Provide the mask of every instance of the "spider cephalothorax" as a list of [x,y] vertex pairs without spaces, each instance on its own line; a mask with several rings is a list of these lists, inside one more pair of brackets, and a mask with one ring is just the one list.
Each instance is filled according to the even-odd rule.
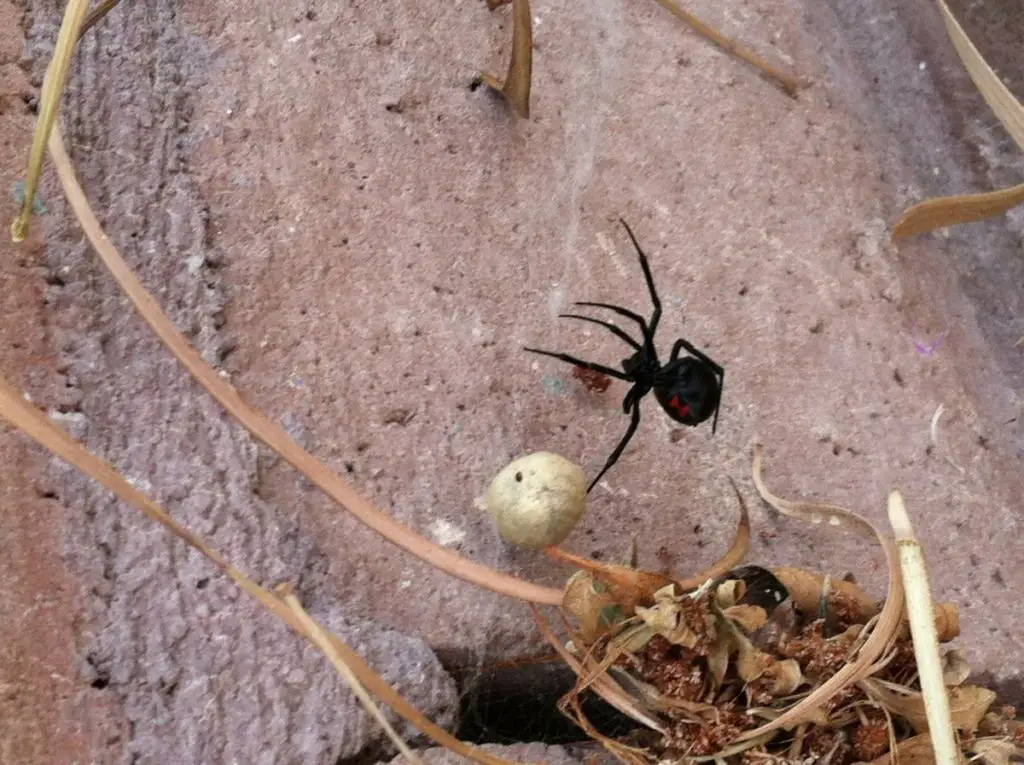
[[[549,356],[585,369],[595,371],[632,384],[623,401],[623,411],[631,416],[631,421],[624,436],[588,488],[588,493],[609,468],[616,463],[640,424],[640,400],[653,390],[660,405],[673,420],[688,426],[696,426],[713,416],[712,434],[717,427],[718,411],[724,380],[724,369],[685,339],[679,338],[674,345],[668,362],[662,365],[658,358],[654,338],[661,315],[661,305],[647,259],[629,226],[620,218],[637,252],[653,305],[653,311],[649,322],[634,312],[622,307],[605,303],[578,302],[574,305],[607,309],[636,322],[644,339],[641,344],[615,324],[584,315],[564,314],[559,316],[589,322],[606,328],[633,348],[635,352],[621,363],[623,371],[556,352],[525,348],[529,352]],[[679,358],[683,349],[690,355]]]

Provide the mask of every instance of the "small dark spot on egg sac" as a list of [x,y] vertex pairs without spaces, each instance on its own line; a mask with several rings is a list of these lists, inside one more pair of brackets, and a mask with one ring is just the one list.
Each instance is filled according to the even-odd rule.
[[518,482],[522,482],[523,478],[523,475],[521,471],[517,471],[515,475],[515,480]]

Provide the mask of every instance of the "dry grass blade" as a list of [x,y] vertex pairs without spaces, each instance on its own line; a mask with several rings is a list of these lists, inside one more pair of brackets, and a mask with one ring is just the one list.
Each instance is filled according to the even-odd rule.
[[795,98],[802,85],[798,79],[783,72],[765,61],[755,53],[746,49],[691,13],[685,10],[671,0],[656,0],[656,2],[692,28],[699,34],[709,40],[728,53],[737,57],[759,70],[764,75],[778,84],[788,96]]
[[530,113],[529,105],[532,77],[532,21],[529,0],[514,0],[512,13],[513,23],[512,51],[507,76],[503,84],[491,74],[484,73],[480,76],[487,85],[501,93],[521,118],[528,118]]
[[298,600],[290,584],[278,588],[278,593],[300,623],[309,639],[332,663],[349,686],[353,693],[369,715],[378,723],[395,746],[409,761],[412,765],[425,765],[408,746],[397,733],[377,706],[372,698],[349,667],[340,656],[324,631],[307,613]]
[[997,117],[1020,148],[1024,151],[1024,108],[1000,79],[972,42],[952,13],[945,0],[938,0],[939,8],[951,40],[973,81]]
[[897,240],[949,226],[980,221],[1001,215],[1016,206],[1024,202],[1024,183],[1010,188],[978,194],[951,196],[926,200],[909,208],[893,228],[892,239]]
[[824,523],[853,531],[863,536],[876,538],[883,549],[889,569],[889,578],[886,602],[870,635],[858,652],[855,660],[847,664],[804,699],[770,722],[741,735],[738,740],[745,740],[801,722],[807,715],[824,704],[846,687],[866,677],[898,630],[904,603],[904,597],[898,561],[893,541],[865,519],[852,512],[839,507],[825,504],[788,501],[776,496],[769,491],[762,480],[761,465],[763,458],[763,446],[757,444],[755,451],[752,473],[755,485],[763,500],[783,514],[817,525]]
[[[952,225],[977,221],[1003,214],[1024,201],[1024,184],[1010,188],[981,194],[944,197],[924,201],[907,210],[893,229],[892,235],[894,240]],[[1000,79],[975,46],[952,13],[945,0],[938,0],[939,10],[950,38],[960,58],[978,89],[1002,124],[1020,148],[1024,151],[1024,107]]]
[[693,589],[702,585],[710,579],[717,579],[742,562],[746,557],[749,550],[750,536],[750,525],[749,512],[745,502],[735,482],[730,478],[730,482],[735,493],[740,507],[741,515],[731,547],[717,562],[707,569],[687,579],[676,581],[677,586],[683,590]]
[[42,170],[47,142],[56,123],[65,82],[78,37],[89,8],[89,0],[69,0],[58,35],[54,54],[44,78],[41,95],[39,114],[31,148],[26,174],[22,209],[10,228],[13,242],[21,242],[27,236],[36,197],[36,191]]
[[894,490],[889,494],[888,511],[898,550],[914,652],[931,739],[937,765],[959,765],[960,751],[956,738],[943,673],[935,624],[935,610],[922,549],[915,536],[900,493]]
[[246,403],[234,388],[207,363],[161,311],[158,305],[120,256],[103,231],[78,182],[66,152],[59,128],[55,127],[50,136],[49,149],[65,193],[86,235],[105,265],[141,315],[161,340],[197,381],[256,438],[262,441],[359,520],[389,541],[437,568],[466,581],[522,600],[551,605],[560,605],[563,595],[562,591],[529,583],[472,561],[447,548],[430,541],[393,519],[353,489],[339,476],[299,446],[284,429]]
[[[239,586],[297,633],[308,639],[313,639],[293,612],[281,599],[246,576],[210,547],[197,535],[174,520],[167,511],[136,488],[106,462],[78,443],[25,400],[7,381],[0,377],[0,416],[56,455],[92,478],[126,502],[135,507],[198,551],[220,571],[233,579]],[[385,681],[354,651],[335,634],[324,631],[334,650],[363,685],[373,694],[419,730],[439,744],[482,765],[514,765],[459,740],[435,724],[409,703]]]

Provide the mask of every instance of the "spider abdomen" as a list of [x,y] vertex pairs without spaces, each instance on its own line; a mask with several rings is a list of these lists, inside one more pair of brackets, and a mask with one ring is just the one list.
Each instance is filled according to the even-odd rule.
[[663,369],[654,388],[655,395],[661,407],[673,420],[689,426],[697,426],[713,415],[719,403],[720,388],[715,371],[698,359],[687,357],[671,363]]

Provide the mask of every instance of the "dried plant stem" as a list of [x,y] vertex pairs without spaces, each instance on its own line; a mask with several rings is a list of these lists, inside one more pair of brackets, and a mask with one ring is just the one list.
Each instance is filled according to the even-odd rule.
[[902,579],[906,593],[906,607],[909,620],[914,652],[936,765],[959,765],[961,759],[943,674],[935,623],[935,611],[923,551],[915,536],[900,493],[893,489],[888,498],[888,513],[898,549]]
[[49,149],[67,198],[86,235],[105,265],[142,316],[160,339],[198,382],[211,395],[256,438],[262,441],[359,520],[389,541],[438,569],[471,583],[525,601],[557,606],[562,600],[563,591],[533,584],[467,559],[452,550],[432,542],[393,519],[353,489],[339,476],[300,447],[283,428],[246,403],[235,389],[204,360],[160,309],[157,303],[126,264],[103,231],[78,183],[59,130],[56,125],[50,136]]
[[[203,541],[199,536],[175,521],[168,512],[130,483],[109,464],[74,440],[22,397],[4,378],[0,377],[0,417],[18,428],[53,453],[92,478],[126,502],[132,505],[198,551],[220,571],[233,579],[237,585],[300,635],[316,642],[306,630],[303,623],[281,599],[249,578]],[[361,657],[334,634],[324,631],[335,652],[367,689],[414,726],[439,744],[482,765],[511,765],[506,761],[459,740],[437,725],[409,703],[373,670]]]
[[36,191],[42,171],[47,141],[56,123],[65,82],[81,27],[89,10],[89,0],[69,0],[58,35],[54,55],[47,69],[42,86],[39,114],[27,166],[22,207],[11,227],[11,234],[13,242],[21,242],[27,236],[36,196]]
[[656,2],[692,28],[699,34],[712,42],[728,53],[737,57],[761,71],[764,75],[773,80],[791,97],[795,97],[802,85],[796,78],[781,71],[760,57],[724,35],[701,19],[677,5],[673,0],[656,0]]
[[725,555],[707,569],[689,578],[676,581],[677,586],[684,590],[695,588],[702,585],[710,579],[717,579],[725,574],[744,560],[749,550],[750,536],[750,522],[748,508],[734,480],[730,476],[729,481],[733,488],[740,506],[741,514],[732,545]]

